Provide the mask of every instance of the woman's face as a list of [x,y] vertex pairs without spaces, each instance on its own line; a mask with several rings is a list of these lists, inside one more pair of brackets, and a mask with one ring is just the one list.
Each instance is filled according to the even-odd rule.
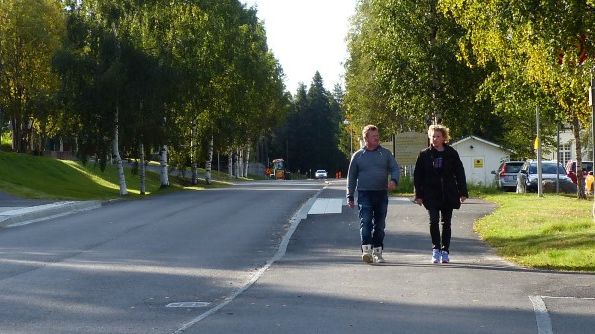
[[432,133],[431,142],[433,147],[442,147],[445,141],[445,139],[441,131],[434,130]]

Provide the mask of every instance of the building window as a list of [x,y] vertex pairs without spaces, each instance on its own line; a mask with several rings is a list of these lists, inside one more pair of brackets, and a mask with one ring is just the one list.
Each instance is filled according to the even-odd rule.
[[565,144],[561,144],[559,148],[559,154],[558,161],[562,163],[564,165],[566,165],[566,162],[571,159],[571,143],[569,142]]

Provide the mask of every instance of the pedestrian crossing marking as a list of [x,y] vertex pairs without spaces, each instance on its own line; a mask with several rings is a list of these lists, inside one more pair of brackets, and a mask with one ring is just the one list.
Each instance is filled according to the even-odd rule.
[[323,214],[342,213],[342,207],[344,203],[344,199],[340,198],[318,198],[309,210],[308,214]]

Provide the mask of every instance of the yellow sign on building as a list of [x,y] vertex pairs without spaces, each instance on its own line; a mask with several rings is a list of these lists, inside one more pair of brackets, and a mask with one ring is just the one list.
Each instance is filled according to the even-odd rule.
[[483,168],[484,166],[484,159],[482,158],[475,158],[473,161],[473,167],[476,168]]

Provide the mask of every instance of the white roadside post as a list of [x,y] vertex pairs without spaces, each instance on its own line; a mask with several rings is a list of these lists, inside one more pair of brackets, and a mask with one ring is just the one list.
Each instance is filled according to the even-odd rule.
[[543,197],[542,178],[542,160],[540,133],[539,110],[537,106],[536,109],[536,114],[537,136],[536,140],[537,144],[537,170],[538,176],[537,185],[538,197]]

